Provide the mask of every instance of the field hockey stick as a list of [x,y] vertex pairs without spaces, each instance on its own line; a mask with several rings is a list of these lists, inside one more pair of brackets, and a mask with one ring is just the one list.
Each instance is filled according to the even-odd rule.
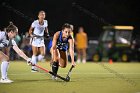
[[54,75],[62,80],[67,81],[66,78],[63,77],[57,74],[57,75],[50,71],[38,65],[32,65],[35,66],[40,69],[52,75]]
[[66,75],[66,80],[67,82],[70,81],[70,77],[72,70],[74,67],[73,65],[72,65],[68,72],[67,77]]

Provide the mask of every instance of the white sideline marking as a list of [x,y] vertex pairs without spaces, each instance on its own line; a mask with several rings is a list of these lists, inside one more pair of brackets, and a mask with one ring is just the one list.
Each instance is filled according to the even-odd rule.
[[[87,75],[90,74],[88,75],[92,74],[90,75],[95,74],[101,75],[108,74],[115,74],[113,73],[71,73],[74,74],[83,74]],[[11,75],[30,75],[32,73],[24,73],[20,74],[22,73],[19,73],[15,74],[8,74]],[[137,74],[140,74],[140,73],[118,73],[121,74],[135,74],[133,75]],[[45,73],[40,73],[36,72],[35,74],[43,74]],[[68,74],[66,73],[58,73],[61,74]]]

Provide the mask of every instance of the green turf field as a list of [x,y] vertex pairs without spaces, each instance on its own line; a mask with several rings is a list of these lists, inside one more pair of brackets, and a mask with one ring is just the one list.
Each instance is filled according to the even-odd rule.
[[[11,62],[9,70],[9,78],[14,81],[14,83],[8,84],[0,84],[0,93],[140,93],[140,63],[133,63],[135,62],[127,63],[115,63],[111,64],[105,63],[91,63],[91,62],[84,64],[77,64],[76,68],[74,69],[73,70],[71,77],[71,81],[69,82],[64,82],[60,80],[55,81],[51,80],[51,76],[49,74],[45,73],[32,73],[30,70],[30,66],[27,66],[26,63],[22,62]],[[62,76],[66,76],[66,74],[70,68],[70,64],[69,64],[66,69],[59,69],[59,74]],[[50,69],[49,63],[43,62],[45,63],[39,63],[40,66]]]

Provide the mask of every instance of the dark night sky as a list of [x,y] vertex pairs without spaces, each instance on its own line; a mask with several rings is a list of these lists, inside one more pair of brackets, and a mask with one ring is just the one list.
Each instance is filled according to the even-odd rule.
[[[139,37],[140,35],[140,4],[139,6],[138,0],[130,0],[132,1],[124,0],[76,0],[4,0],[0,2],[0,29],[1,29],[9,24],[8,23],[10,20],[14,22],[19,28],[20,33],[24,33],[24,32],[28,31],[29,27],[32,22],[29,18],[35,19],[37,18],[37,14],[39,10],[45,10],[47,15],[46,19],[48,20],[49,24],[49,30],[50,32],[60,30],[62,25],[66,22],[73,24],[75,27],[75,34],[77,31],[77,27],[80,26],[84,26],[88,36],[97,38],[102,31],[102,26],[106,25],[108,24],[104,23],[99,19],[103,18],[105,22],[109,23],[113,25],[133,25],[135,28],[134,32],[134,36],[138,35]],[[83,10],[79,10],[78,8],[73,6],[73,2],[79,5],[93,13],[95,15],[97,15],[93,17],[91,14],[84,13]],[[10,7],[10,8],[7,7],[11,6]],[[20,11],[21,13],[18,12]]]

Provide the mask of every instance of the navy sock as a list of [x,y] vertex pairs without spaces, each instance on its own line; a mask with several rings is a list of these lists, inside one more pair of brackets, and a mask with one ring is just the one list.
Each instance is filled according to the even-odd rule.
[[56,75],[58,71],[59,65],[59,63],[57,62],[53,62],[52,67],[52,72]]

